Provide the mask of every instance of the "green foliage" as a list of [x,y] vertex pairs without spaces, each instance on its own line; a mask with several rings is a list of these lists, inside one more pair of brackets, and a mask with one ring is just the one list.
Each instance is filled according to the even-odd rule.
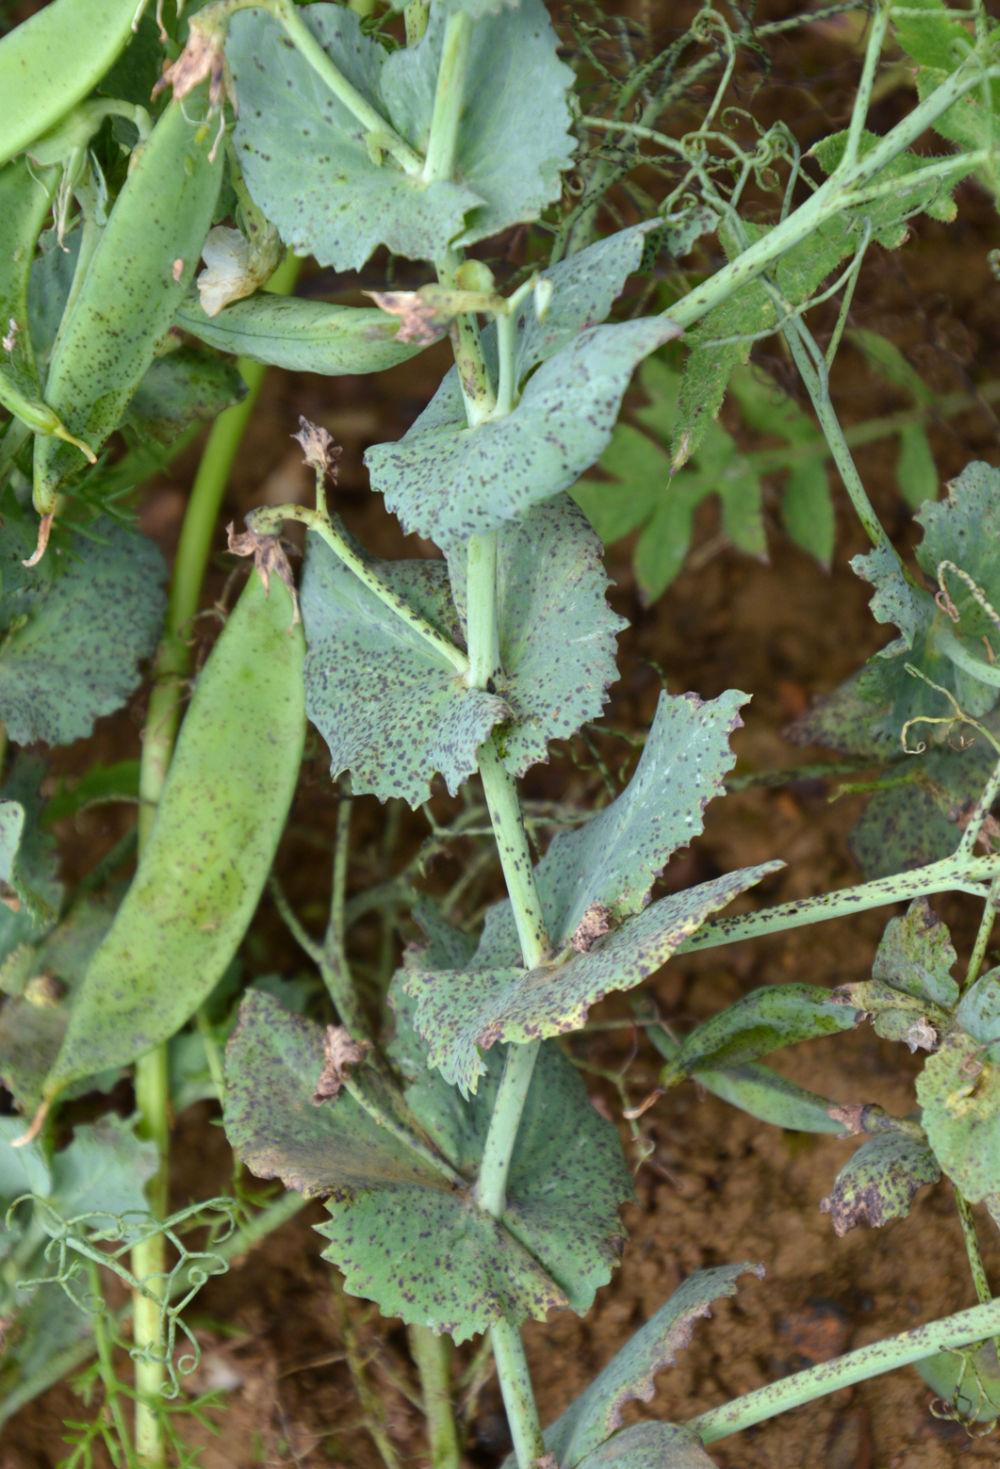
[[[557,39],[541,0],[521,0],[516,9],[480,18],[469,41],[466,102],[457,152],[446,174],[432,179],[405,172],[382,159],[385,138],[367,129],[322,81],[301,53],[282,43],[278,25],[263,11],[244,12],[233,19],[227,51],[241,107],[234,138],[247,184],[255,200],[291,247],[339,270],[360,268],[379,244],[412,259],[439,260],[452,244],[468,245],[495,234],[519,220],[532,218],[558,195],[573,149],[566,96],[573,75],[557,58]],[[389,54],[362,30],[358,16],[340,6],[320,4],[306,7],[301,17],[332,61],[369,104],[415,149],[426,148],[445,31],[443,11],[436,6],[421,45]],[[526,133],[519,119],[531,115],[533,125]]]
[[[736,1294],[738,1278],[747,1273],[763,1276],[763,1267],[744,1263],[700,1271],[688,1277],[664,1305],[635,1333],[582,1394],[545,1433],[545,1448],[567,1469],[592,1461],[589,1457],[604,1444],[615,1445],[614,1432],[622,1426],[624,1407],[631,1401],[649,1401],[654,1394],[656,1374],[673,1364],[679,1352],[689,1344],[697,1320],[709,1315],[713,1302]],[[686,1459],[682,1453],[676,1462],[683,1469],[690,1463],[693,1469],[700,1463],[697,1457]],[[592,1462],[615,1464],[618,1459],[607,1457]],[[679,1449],[684,1441],[679,1429],[674,1437]],[[662,1461],[669,1466],[675,1462],[669,1457]]]
[[153,652],[164,609],[162,555],[151,542],[103,519],[80,531],[58,535],[40,566],[27,568],[22,564],[35,548],[35,530],[21,513],[8,514],[0,550],[0,717],[17,743],[68,744],[89,734],[96,719],[121,707],[140,682],[139,660]]
[[[276,1000],[254,993],[243,1002],[240,1023],[227,1051],[226,1129],[234,1146],[252,1171],[311,1194],[329,1195],[330,1222],[319,1227],[329,1242],[325,1255],[343,1271],[347,1290],[376,1301],[383,1312],[449,1332],[457,1341],[484,1330],[497,1318],[517,1322],[563,1305],[585,1313],[597,1287],[608,1280],[622,1241],[617,1208],[632,1195],[615,1130],[586,1105],[581,1082],[556,1048],[543,1049],[518,1137],[501,1221],[477,1208],[474,1181],[501,1069],[495,1064],[475,1103],[462,1105],[446,1085],[421,1075],[401,1096],[379,1073],[361,1072],[350,1094],[317,1105],[313,1097],[325,1063],[323,1028],[283,1011]],[[393,1045],[402,1063],[415,1049],[404,1033]]]
[[940,1177],[940,1169],[933,1153],[925,1142],[904,1133],[886,1132],[866,1140],[837,1175],[831,1194],[821,1202],[820,1208],[830,1216],[836,1235],[841,1236],[861,1223],[877,1228],[905,1217],[909,1213],[913,1198],[921,1187],[936,1183]]
[[186,299],[177,314],[177,326],[216,349],[293,371],[321,373],[327,375],[371,373],[385,370],[418,354],[423,345],[398,340],[399,323],[373,308],[339,306],[263,292],[225,306],[218,314],[208,317],[194,296]]

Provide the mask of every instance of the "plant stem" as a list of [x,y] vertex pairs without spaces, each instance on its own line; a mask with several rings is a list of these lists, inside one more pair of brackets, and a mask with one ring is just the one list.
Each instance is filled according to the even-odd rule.
[[377,598],[392,611],[459,673],[465,676],[469,665],[468,657],[425,618],[415,610],[383,580],[364,557],[360,555],[323,510],[311,510],[301,505],[288,504],[275,507],[267,506],[256,508],[246,518],[247,525],[259,534],[276,534],[284,522],[290,520],[304,525],[322,539],[334,553]]
[[511,1432],[518,1469],[532,1469],[545,1454],[545,1446],[538,1420],[528,1368],[519,1330],[502,1319],[491,1328],[491,1340],[504,1404]]
[[431,1469],[460,1469],[461,1459],[459,1439],[451,1402],[450,1364],[451,1344],[447,1337],[439,1335],[426,1327],[411,1326],[408,1331],[410,1352],[419,1374],[429,1442]]
[[944,1351],[963,1347],[1000,1333],[1000,1298],[861,1348],[768,1385],[691,1419],[686,1425],[707,1445],[785,1412],[847,1387]]
[[1000,900],[1000,876],[993,880],[986,898],[984,909],[962,985],[965,989],[973,984],[978,977],[984,961],[995,918],[997,905]]
[[[914,108],[862,158],[852,164],[842,165],[800,206],[746,250],[668,309],[667,316],[685,330],[739,289],[760,276],[771,263],[816,230],[824,221],[870,198],[866,188],[879,172],[910,146],[939,116],[985,79],[1000,77],[1000,67],[978,68],[962,66]],[[933,166],[894,182],[897,192],[904,193],[915,187],[914,179],[940,175],[961,165],[960,155],[943,160],[944,167]]]
[[500,664],[495,592],[497,564],[497,532],[488,532],[469,538],[467,554],[468,567],[467,571],[468,585],[467,605],[469,666],[466,678],[470,688],[489,689],[500,668]]
[[677,952],[688,953],[844,916],[887,904],[943,892],[960,891],[984,897],[983,882],[995,879],[1000,869],[1000,857],[988,857],[960,860],[952,856],[926,866],[812,898],[801,899],[749,914],[710,921],[682,944]]
[[495,1217],[501,1216],[505,1205],[506,1185],[520,1121],[527,1098],[540,1046],[539,1042],[508,1046],[504,1069],[498,1089],[483,1151],[476,1188],[476,1197],[481,1208]]
[[857,160],[860,143],[871,100],[878,65],[889,21],[889,5],[884,5],[876,8],[870,27],[862,73],[855,98],[842,160],[848,165],[853,165]]
[[514,916],[525,966],[530,969],[537,967],[548,953],[548,941],[541,903],[534,877],[533,865],[515,784],[500,757],[494,740],[489,740],[479,750],[479,768],[488,809],[497,842],[498,852]]
[[958,1188],[953,1187],[954,1197],[963,1235],[963,1239],[975,1291],[980,1304],[989,1304],[993,1299],[993,1293],[990,1287],[980,1249],[973,1213],[970,1205]]
[[105,1391],[104,1411],[110,1416],[121,1447],[128,1461],[131,1440],[119,1397],[118,1384],[113,1365],[112,1344],[107,1333],[104,1311],[104,1299],[99,1269],[95,1262],[89,1260],[87,1267],[90,1288],[96,1307],[93,1319],[94,1344],[98,1360],[101,1380]]
[[[336,66],[306,24],[292,0],[271,0],[265,7],[278,19],[302,57],[338,100],[367,131],[375,145],[388,153],[409,176],[421,173],[424,161],[354,86]],[[251,0],[255,5],[261,0]]]
[[[184,681],[189,667],[188,634],[198,607],[210,547],[231,466],[256,401],[265,371],[262,364],[239,362],[248,389],[246,397],[219,417],[208,438],[185,514],[171,580],[165,628],[154,666],[154,679],[144,731],[139,783],[140,799],[138,834],[140,855],[151,830],[164,786],[177,732]],[[132,1274],[153,1294],[135,1293],[133,1335],[137,1352],[136,1369],[135,1445],[140,1463],[158,1469],[164,1462],[165,1447],[158,1403],[166,1376],[160,1356],[161,1306],[154,1283],[166,1269],[166,1242],[158,1233],[138,1242],[132,1253]],[[134,1070],[139,1135],[155,1142],[159,1165],[146,1191],[154,1219],[167,1214],[170,1122],[168,1047],[163,1044],[138,1059]],[[292,289],[300,264],[290,255],[272,278],[272,289],[285,294]]]
[[472,29],[471,18],[460,9],[450,14],[446,22],[433,106],[429,137],[423,169],[423,179],[427,183],[450,179],[453,173],[465,96],[465,80]]

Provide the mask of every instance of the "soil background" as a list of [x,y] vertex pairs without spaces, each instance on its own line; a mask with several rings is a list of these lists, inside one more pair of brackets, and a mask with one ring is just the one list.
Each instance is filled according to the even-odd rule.
[[[565,1313],[524,1333],[544,1422],[557,1414],[691,1270],[738,1259],[765,1264],[767,1273],[716,1309],[640,1413],[678,1420],[786,1373],[974,1302],[955,1209],[947,1186],[922,1191],[906,1221],[837,1238],[819,1204],[854,1144],[782,1133],[688,1086],[657,1102],[637,1124],[653,1151],[636,1175],[637,1202],[624,1212],[630,1236],[622,1266],[585,1322]],[[205,1352],[195,1386],[223,1389],[217,1436],[193,1428],[205,1469],[287,1465],[372,1469],[381,1462],[369,1428],[378,1423],[404,1464],[428,1463],[402,1327],[341,1295],[312,1228],[323,1212],[313,1204],[203,1293],[191,1317]],[[691,562],[660,602],[644,608],[634,592],[627,542],[610,551],[614,603],[631,621],[605,722],[635,734],[649,724],[663,674],[670,689],[711,697],[732,686],[754,695],[735,743],[742,771],[777,769],[823,755],[790,747],[782,729],[888,639],[867,612],[867,588],[847,566],[865,542],[837,486],[838,534],[833,571],[826,575],[780,531],[775,488],[769,506],[770,562],[759,564],[721,544],[711,506],[702,515]],[[959,221],[950,227],[920,218],[901,252],[871,251],[855,299],[851,319],[893,339],[935,392],[971,391],[1000,377],[1000,287],[986,259],[1000,236],[994,205],[973,182],[961,187]],[[448,358],[443,346],[382,377],[331,380],[270,375],[233,477],[229,507],[235,517],[257,503],[307,497],[307,482],[291,435],[301,412],[326,426],[343,446],[338,504],[354,530],[380,554],[431,554],[399,536],[366,486],[361,457],[367,444],[400,435],[427,401]],[[938,1469],[996,1461],[997,1438],[975,1439],[929,1412],[931,1394],[912,1370],[865,1384],[714,1446],[711,1457],[725,1469]],[[680,887],[734,867],[780,856],[788,866],[754,893],[753,902],[780,902],[858,881],[847,840],[863,798],[828,800],[829,786],[804,780],[776,789],[753,789],[714,803],[704,837],[672,863],[664,884]],[[830,986],[865,977],[887,914],[884,910],[673,961],[649,986],[662,1015],[681,1032],[755,986],[792,980]],[[818,24],[770,48],[772,67],[756,96],[766,121],[783,118],[803,145],[844,124],[859,61],[848,30]],[[911,1109],[917,1062],[866,1028],[777,1057],[779,1070],[838,1102],[878,1102],[900,1114]],[[319,748],[312,748],[283,860],[285,882],[304,915],[319,911],[327,881],[323,851],[335,806]],[[176,1119],[173,1186],[177,1205],[224,1190],[232,1167],[214,1105],[201,1102]],[[8,1428],[0,1454],[1,1469],[52,1469],[66,1451],[60,1424],[81,1410],[65,1384],[29,1406]],[[572,1055],[620,1076],[633,1105],[655,1086],[655,1055],[627,1025],[573,1038]],[[976,457],[998,463],[998,419],[984,399],[962,417],[927,424],[942,482]],[[352,891],[378,874],[388,826],[399,864],[426,835],[423,818],[359,803]],[[601,772],[579,743],[528,775],[529,796],[603,801]],[[510,1447],[496,1384],[488,1375],[466,1402],[469,1466],[496,1466]],[[847,425],[907,404],[845,350],[834,373],[834,398]],[[143,496],[142,525],[171,552],[198,456],[190,451]],[[895,485],[892,441],[858,452],[867,490],[898,544],[913,544],[913,523]],[[135,753],[143,712],[140,700],[125,716],[103,722],[94,740],[59,756],[61,773]],[[249,971],[300,976],[303,962],[265,901],[254,929]],[[83,871],[119,831],[117,814],[88,812],[63,834],[67,874]],[[978,916],[970,899],[934,903],[967,944]],[[876,108],[872,125],[884,132],[909,104],[909,94],[890,90]],[[376,1408],[358,1404],[346,1348],[362,1359]],[[617,1088],[590,1074],[594,1105],[620,1116]],[[988,1266],[1000,1280],[1000,1239],[985,1217],[980,1221]],[[358,963],[371,964],[380,937],[374,924],[355,932]],[[758,358],[788,384],[793,377],[772,341]],[[609,765],[624,760],[627,746],[604,734],[596,744]],[[596,1009],[592,1021],[626,1020],[631,1011],[619,999]],[[218,556],[210,591],[221,596],[231,565]],[[432,889],[454,876],[446,860],[428,875]],[[330,291],[323,274],[305,278],[301,291]],[[667,32],[686,8],[660,4]],[[760,21],[786,14],[783,5],[760,5]],[[474,1348],[456,1353],[456,1373],[466,1370]],[[209,616],[200,631],[207,644],[217,623]]]

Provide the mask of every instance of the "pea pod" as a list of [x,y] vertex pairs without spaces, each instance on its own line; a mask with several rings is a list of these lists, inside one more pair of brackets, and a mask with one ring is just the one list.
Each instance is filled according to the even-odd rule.
[[37,242],[52,203],[57,175],[55,171],[34,172],[25,161],[17,161],[0,168],[0,349],[0,404],[37,433],[56,435],[76,445],[93,460],[86,446],[74,439],[51,408],[43,401],[28,322],[28,285]]
[[332,375],[363,374],[385,370],[423,351],[422,344],[398,341],[399,323],[377,309],[333,305],[263,292],[223,308],[216,316],[207,316],[194,296],[185,300],[177,316],[177,325],[207,344],[224,351],[289,370]]
[[289,591],[274,577],[268,594],[255,570],[200,675],[177,744],[156,817],[135,876],[111,928],[92,959],[73,1004],[64,1041],[45,1084],[47,1102],[72,1081],[126,1064],[173,1035],[206,999],[232,959],[250,921],[271,866],[295,787],[304,741],[303,640]]
[[3,123],[0,132],[0,165],[16,155],[65,116],[106,74],[128,42],[145,5],[134,0],[54,0],[0,40],[0,97],[3,103]]
[[[61,325],[49,365],[44,397],[73,433],[96,450],[119,425],[130,400],[152,362],[159,341],[169,329],[191,282],[210,223],[220,187],[223,148],[215,147],[216,127],[189,121],[205,104],[204,89],[184,100],[188,116],[179,101],[171,102],[155,125],[111,211],[82,283]],[[41,437],[35,444],[34,503],[41,516],[54,514],[61,484],[81,465],[77,451]]]

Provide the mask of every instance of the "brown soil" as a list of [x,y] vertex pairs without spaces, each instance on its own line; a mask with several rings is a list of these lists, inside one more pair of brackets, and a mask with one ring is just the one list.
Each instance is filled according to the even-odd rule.
[[[771,1130],[689,1086],[656,1103],[639,1125],[656,1149],[636,1177],[638,1202],[625,1212],[630,1237],[622,1267],[586,1322],[566,1314],[525,1330],[543,1420],[553,1418],[691,1270],[734,1260],[761,1261],[768,1272],[704,1322],[644,1413],[679,1420],[781,1375],[973,1302],[957,1218],[946,1186],[921,1193],[908,1219],[880,1231],[857,1229],[839,1241],[818,1206],[852,1145]],[[193,1428],[205,1469],[290,1465],[371,1469],[380,1464],[345,1356],[345,1319],[401,1463],[427,1463],[403,1328],[339,1293],[335,1274],[319,1260],[318,1206],[311,1206],[226,1276],[207,1285],[193,1314],[205,1355],[195,1386],[225,1390],[218,1438]],[[716,548],[711,512],[704,517],[693,562],[657,606],[642,609],[633,594],[627,546],[613,549],[614,598],[634,624],[622,642],[622,679],[612,692],[608,722],[638,731],[652,715],[662,667],[673,692],[692,688],[707,698],[735,685],[755,695],[736,745],[744,769],[783,767],[803,757],[782,740],[782,726],[886,639],[866,612],[866,589],[846,565],[863,538],[841,504],[835,570],[824,576],[782,536],[773,510],[770,566]],[[1000,292],[985,259],[997,239],[995,211],[970,184],[953,228],[919,220],[907,249],[868,261],[853,317],[896,341],[936,391],[963,390],[1000,372]],[[379,379],[270,381],[233,480],[232,510],[306,495],[298,451],[289,439],[300,411],[326,424],[345,447],[340,499],[351,524],[378,550],[391,554],[403,544],[365,489],[360,457],[365,445],[402,431],[426,400],[447,357],[439,351]],[[996,1439],[975,1440],[929,1413],[930,1393],[909,1369],[856,1388],[716,1445],[711,1456],[725,1469],[937,1469],[996,1460]],[[855,797],[828,804],[824,788],[804,785],[734,795],[711,810],[705,836],[667,875],[677,885],[779,855],[788,867],[760,889],[760,900],[782,901],[856,881],[846,837],[861,807]],[[865,976],[886,915],[876,911],[771,939],[674,960],[651,986],[662,1014],[682,1030],[759,984],[797,980],[829,986]],[[913,1060],[864,1029],[780,1056],[785,1073],[839,1102],[877,1101],[900,1113],[912,1107]],[[220,1192],[231,1172],[224,1140],[207,1103],[177,1119],[173,1185],[178,1203]],[[52,1469],[64,1452],[60,1424],[80,1407],[64,1385],[25,1409],[8,1428],[0,1456],[1,1469]],[[318,758],[309,769],[289,848],[288,882],[307,914],[326,881],[309,840],[334,809]],[[629,1029],[612,1029],[573,1039],[572,1055],[621,1073],[633,1104],[655,1085],[655,1057]],[[801,137],[802,118],[821,132],[842,121],[836,77],[844,74],[839,51],[829,87],[806,91],[780,53],[771,91]],[[976,456],[995,459],[997,420],[986,406],[930,430],[938,466],[945,478]],[[489,1377],[468,1408],[468,1464],[497,1465],[510,1446],[496,1386]],[[844,353],[834,387],[847,423],[892,410],[900,403]],[[858,457],[869,490],[892,533],[911,540],[908,515],[893,484],[893,450],[878,444]],[[144,511],[146,529],[171,547],[195,461],[188,456],[150,496]],[[600,778],[564,757],[528,777],[528,794],[600,799]],[[79,819],[67,854],[67,872],[82,871],[117,829],[114,817],[102,812]],[[259,918],[255,967],[294,974],[301,964],[266,905]],[[84,757],[134,753],[141,710],[103,725]],[[385,814],[367,801],[359,813],[359,888],[375,869]],[[938,905],[966,942],[975,916],[963,900]],[[1000,1279],[1000,1239],[984,1218],[987,1267]],[[613,1087],[591,1078],[596,1104],[617,1115],[621,1105]],[[608,1002],[591,1017],[597,1022],[629,1014],[623,1003]],[[416,817],[399,834],[404,853],[422,836]],[[360,930],[359,958],[369,958],[375,936]]]

